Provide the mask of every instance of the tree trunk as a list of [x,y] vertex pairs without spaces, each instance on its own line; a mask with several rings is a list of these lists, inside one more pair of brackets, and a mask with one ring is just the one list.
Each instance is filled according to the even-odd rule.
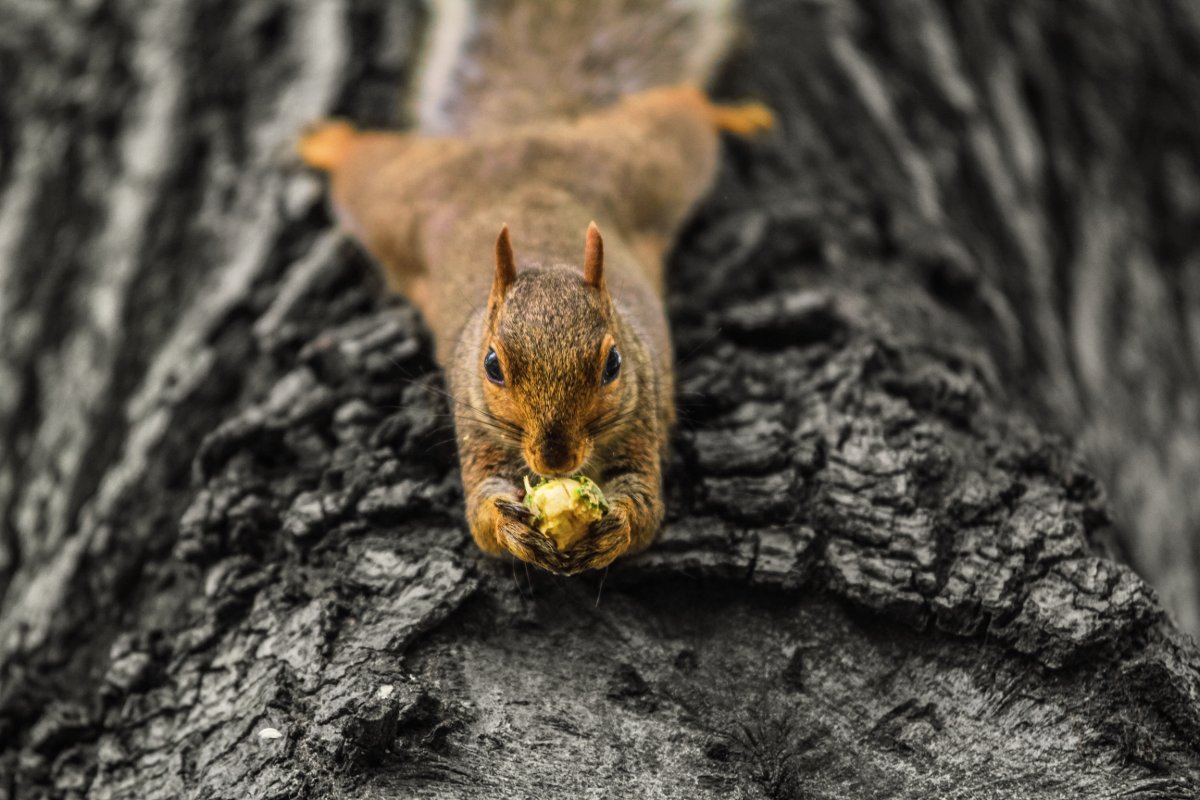
[[[0,0],[0,696],[0,798],[352,797],[1193,798],[1200,790],[1200,652],[1178,625],[1197,630],[1196,556],[1200,337],[1199,16],[1188,2],[748,2],[743,46],[718,86],[726,97],[760,96],[779,112],[780,129],[761,142],[728,142],[723,177],[676,249],[670,290],[682,413],[668,473],[669,521],[654,548],[606,573],[559,579],[479,555],[466,532],[442,386],[420,319],[331,228],[320,181],[291,163],[288,146],[307,121],[336,112],[365,123],[394,123],[424,17],[408,3],[328,0]],[[1121,558],[1127,556],[1165,591],[1172,615]]]

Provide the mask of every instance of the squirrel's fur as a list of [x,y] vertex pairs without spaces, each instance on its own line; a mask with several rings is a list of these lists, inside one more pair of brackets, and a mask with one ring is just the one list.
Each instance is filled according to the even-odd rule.
[[[333,203],[341,222],[382,265],[391,286],[416,302],[430,324],[455,403],[456,426],[469,526],[478,545],[491,554],[509,554],[562,574],[604,566],[620,555],[648,546],[662,520],[661,461],[674,415],[672,356],[662,298],[664,254],[696,200],[705,193],[716,171],[720,129],[747,136],[770,125],[770,112],[758,105],[717,106],[691,84],[646,90],[585,116],[515,125],[476,124],[474,133],[453,139],[357,130],[342,122],[325,123],[303,138],[298,149],[306,163],[330,173]],[[518,500],[522,477],[532,472],[544,475],[586,474],[601,486],[610,503],[610,512],[566,553],[531,526],[529,514]],[[614,380],[601,382],[613,345],[622,363]],[[494,349],[503,384],[489,379],[483,362]]]

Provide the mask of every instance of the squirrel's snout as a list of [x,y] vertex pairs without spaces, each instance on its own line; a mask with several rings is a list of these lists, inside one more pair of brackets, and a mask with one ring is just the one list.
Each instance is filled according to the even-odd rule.
[[571,460],[570,448],[563,438],[548,438],[543,441],[540,448],[540,454],[542,463],[551,470],[560,471],[565,471]]
[[544,436],[525,448],[525,458],[531,469],[541,477],[563,477],[577,474],[586,460],[588,448],[583,443],[570,441],[568,437],[559,433]]

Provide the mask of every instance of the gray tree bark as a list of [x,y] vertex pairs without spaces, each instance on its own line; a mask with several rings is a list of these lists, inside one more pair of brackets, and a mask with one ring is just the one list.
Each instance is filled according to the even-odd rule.
[[[670,278],[682,417],[668,474],[669,522],[651,551],[600,575],[558,579],[480,556],[465,533],[446,404],[421,321],[404,300],[386,297],[370,263],[332,230],[319,181],[289,161],[289,144],[307,121],[336,112],[366,123],[396,123],[397,91],[413,66],[423,15],[408,3],[283,0],[3,0],[0,62],[0,798],[352,797],[1189,798],[1200,792],[1200,652],[1183,630],[1196,630],[1196,353],[1200,17],[1187,2],[749,2],[742,49],[718,86],[725,97],[762,97],[779,112],[780,129],[762,142],[729,142],[723,177],[678,246]],[[1169,612],[1124,557],[1163,588]]]

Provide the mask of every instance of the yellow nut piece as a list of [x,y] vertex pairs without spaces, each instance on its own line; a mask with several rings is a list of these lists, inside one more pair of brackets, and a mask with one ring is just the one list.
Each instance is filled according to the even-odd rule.
[[530,484],[529,477],[525,478],[526,495],[524,502],[534,515],[533,526],[553,540],[560,551],[568,549],[585,534],[591,524],[604,516],[608,510],[608,504],[598,485],[583,475],[572,478],[546,479],[535,486]]

